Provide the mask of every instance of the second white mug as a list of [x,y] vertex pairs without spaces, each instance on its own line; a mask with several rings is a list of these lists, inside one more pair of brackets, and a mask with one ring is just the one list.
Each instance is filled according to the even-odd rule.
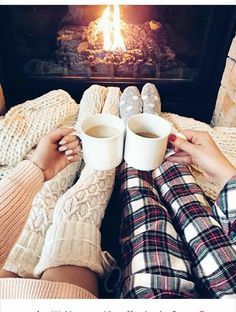
[[137,169],[147,171],[153,170],[160,166],[163,161],[166,151],[168,141],[168,137],[171,132],[171,127],[169,123],[164,119],[159,116],[151,114],[144,113],[140,114],[137,114],[130,117],[127,122],[124,158],[128,165]]

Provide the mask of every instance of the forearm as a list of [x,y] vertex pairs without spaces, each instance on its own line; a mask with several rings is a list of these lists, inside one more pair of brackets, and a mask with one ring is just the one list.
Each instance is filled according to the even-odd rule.
[[0,268],[2,267],[8,254],[19,235],[25,223],[34,197],[41,187],[44,179],[42,171],[30,161],[23,161],[7,176],[0,182]]

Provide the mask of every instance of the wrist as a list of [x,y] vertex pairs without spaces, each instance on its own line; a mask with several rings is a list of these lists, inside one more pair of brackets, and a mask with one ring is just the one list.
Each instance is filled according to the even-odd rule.
[[43,169],[43,168],[37,161],[32,158],[31,161],[37,168],[41,170],[42,173],[44,178],[44,183],[45,181],[45,169]]
[[225,168],[222,172],[222,173],[219,177],[218,176],[217,183],[222,189],[226,183],[234,176],[236,175],[236,168],[235,168],[232,166],[228,167],[230,168]]

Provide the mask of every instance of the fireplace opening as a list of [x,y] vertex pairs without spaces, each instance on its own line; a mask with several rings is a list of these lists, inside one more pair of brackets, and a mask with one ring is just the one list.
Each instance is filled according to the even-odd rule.
[[[32,29],[23,32],[18,29],[18,49],[23,71],[26,76],[74,76],[83,80],[99,78],[110,81],[123,78],[130,80],[137,80],[180,79],[193,80],[197,75],[204,35],[208,19],[210,7],[188,7],[184,6],[174,7],[162,6],[155,7],[149,6],[144,7],[121,6],[117,5],[111,6],[97,7],[97,13],[90,16],[91,6],[69,7],[69,11],[58,24],[58,30],[53,34],[48,34],[49,46],[45,50],[45,38]],[[36,8],[32,15],[42,14],[40,8]],[[51,41],[49,36],[54,36]],[[17,22],[18,13],[15,18]]]
[[234,6],[152,5],[133,6],[129,5],[111,6],[104,5],[52,6],[6,6],[1,8],[0,29],[0,73],[8,108],[20,102],[40,95],[55,88],[62,88],[69,92],[75,99],[79,101],[85,89],[94,83],[105,85],[116,85],[122,89],[129,85],[135,85],[141,88],[148,81],[155,84],[160,92],[162,100],[163,110],[172,112],[209,122],[211,119],[228,49],[234,35],[236,14]]

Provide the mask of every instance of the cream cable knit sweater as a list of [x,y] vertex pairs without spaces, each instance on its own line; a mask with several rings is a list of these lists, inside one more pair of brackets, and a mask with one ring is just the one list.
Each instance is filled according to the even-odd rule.
[[41,187],[43,182],[43,175],[40,169],[37,168],[34,164],[29,161],[24,161],[0,182],[0,192],[1,196],[0,205],[0,266],[1,269],[9,253],[9,252],[20,233],[28,215],[34,197]]

